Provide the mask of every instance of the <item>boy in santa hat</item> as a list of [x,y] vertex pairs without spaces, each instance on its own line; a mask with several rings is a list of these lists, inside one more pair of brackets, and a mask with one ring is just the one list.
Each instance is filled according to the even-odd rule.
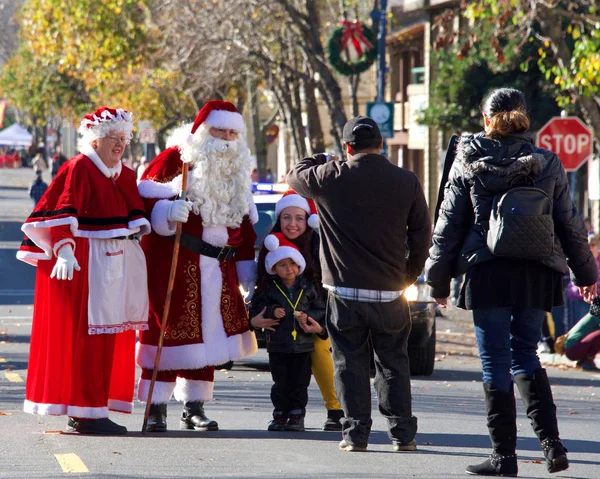
[[68,429],[84,434],[125,434],[128,430],[108,419],[109,410],[131,413],[135,378],[135,330],[147,328],[148,300],[145,259],[138,240],[150,232],[150,224],[145,217],[144,206],[137,190],[135,173],[120,163],[124,150],[131,137],[133,126],[131,114],[123,109],[103,107],[83,117],[80,128],[79,153],[62,167],[22,228],[26,236],[17,255],[19,259],[37,267],[33,322],[24,411],[32,414],[69,415]]
[[307,392],[311,377],[311,354],[314,350],[314,333],[326,339],[327,333],[324,327],[325,306],[322,297],[313,284],[301,275],[306,266],[305,260],[297,247],[280,233],[267,235],[264,243],[269,252],[265,258],[265,266],[268,273],[272,275],[265,288],[258,291],[251,302],[250,315],[254,319],[257,315],[272,321],[262,324],[266,332],[267,350],[269,354],[269,364],[274,383],[271,390],[271,399],[274,407],[273,418],[268,427],[268,431],[304,431],[304,419],[308,396]]
[[[230,102],[215,100],[208,102],[199,112],[194,123],[181,126],[170,136],[166,149],[153,160],[145,171],[138,186],[154,231],[142,243],[150,272],[148,285],[150,297],[149,330],[141,333],[136,359],[142,370],[137,399],[147,401],[160,334],[177,221],[182,223],[182,234],[174,286],[157,378],[152,398],[147,431],[166,432],[167,405],[172,395],[184,403],[180,424],[181,429],[218,430],[218,423],[205,416],[204,402],[212,399],[214,380],[214,366],[251,355],[257,351],[256,337],[249,327],[245,303],[238,286],[252,293],[256,279],[255,248],[256,235],[252,225],[259,219],[250,191],[251,157],[244,137],[245,129],[242,116]],[[189,163],[189,178],[186,199],[179,199],[182,182],[183,162]]]

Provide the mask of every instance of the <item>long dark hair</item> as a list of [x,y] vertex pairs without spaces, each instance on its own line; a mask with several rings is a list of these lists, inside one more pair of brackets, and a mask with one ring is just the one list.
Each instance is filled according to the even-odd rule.
[[492,91],[486,98],[482,106],[482,111],[488,119],[489,123],[485,128],[486,136],[493,138],[501,138],[513,134],[526,132],[530,126],[530,120],[527,114],[527,107],[524,95],[519,90],[507,88],[501,88]]
[[[318,237],[314,230],[307,225],[305,232],[297,238],[290,241],[297,246],[306,262],[306,267],[302,275],[309,280],[319,291],[322,287],[322,279],[320,266],[315,255]],[[265,258],[268,252],[263,242],[260,248],[258,258],[258,276],[257,291],[263,291],[272,275],[266,271],[265,262]],[[279,216],[269,233],[282,233],[281,225]],[[308,214],[305,213],[307,219]]]

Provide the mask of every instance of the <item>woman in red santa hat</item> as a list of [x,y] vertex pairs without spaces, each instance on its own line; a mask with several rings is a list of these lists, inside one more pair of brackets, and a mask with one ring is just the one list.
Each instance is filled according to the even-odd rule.
[[[153,160],[145,171],[138,185],[154,230],[142,243],[151,273],[149,280],[150,305],[149,330],[141,333],[136,362],[143,368],[137,396],[142,401],[147,401],[161,329],[161,323],[170,269],[176,222],[184,222],[174,287],[157,378],[153,393],[147,431],[165,432],[167,404],[173,394],[185,404],[179,426],[183,429],[216,430],[219,425],[204,414],[204,402],[213,399],[214,366],[252,354],[258,350],[254,333],[250,331],[244,301],[238,288],[241,284],[246,291],[253,291],[256,279],[256,266],[254,262],[255,233],[252,225],[259,218],[250,193],[250,152],[243,137],[245,130],[243,120],[232,103],[213,99],[202,108],[193,124],[184,125],[176,130],[167,143],[168,148]],[[189,163],[190,173],[186,199],[179,199],[183,162]]]
[[[314,286],[321,295],[327,296],[322,286],[319,259],[319,238],[316,229],[318,225],[318,218],[314,202],[299,195],[293,190],[288,190],[276,204],[275,214],[277,219],[272,229],[272,233],[281,233],[300,250],[306,262],[306,270],[304,275]],[[321,392],[327,411],[327,418],[323,426],[324,431],[341,431],[342,427],[340,422],[344,414],[335,394],[333,378],[333,363],[331,355],[331,347],[329,338],[322,339],[315,335],[314,350],[311,354],[311,363],[312,371]],[[263,244],[259,252],[258,265],[258,274],[259,280],[258,291],[263,291],[271,277],[266,270],[264,264],[268,250]],[[261,320],[254,320],[258,328]]]
[[22,228],[26,236],[17,255],[20,259],[37,267],[33,322],[24,410],[32,414],[69,415],[68,429],[84,434],[125,434],[127,430],[108,419],[109,410],[131,413],[135,378],[135,330],[147,328],[148,297],[146,287],[146,262],[137,238],[151,232],[136,185],[135,173],[121,164],[123,152],[132,135],[132,115],[125,110],[103,107],[85,116],[80,127],[79,154],[63,166]]

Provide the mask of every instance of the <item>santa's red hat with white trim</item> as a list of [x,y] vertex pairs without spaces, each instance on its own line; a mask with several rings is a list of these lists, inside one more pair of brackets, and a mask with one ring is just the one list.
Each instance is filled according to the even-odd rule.
[[306,266],[305,260],[297,246],[291,242],[281,233],[272,233],[267,236],[264,241],[264,245],[269,251],[265,258],[265,263],[266,271],[271,274],[276,274],[273,268],[277,263],[285,259],[290,259],[299,266],[299,273],[301,274],[304,270]]
[[210,100],[200,110],[193,124],[191,131],[192,136],[201,125],[205,125],[209,127],[234,130],[238,132],[245,132],[245,127],[242,115],[237,110],[235,106],[231,102],[219,100]]
[[294,190],[290,189],[285,192],[280,200],[276,204],[275,212],[277,219],[283,210],[288,207],[296,207],[300,208],[306,212],[308,216],[307,221],[308,226],[314,229],[318,228],[319,223],[318,216],[315,204],[313,200],[305,198],[297,194]]

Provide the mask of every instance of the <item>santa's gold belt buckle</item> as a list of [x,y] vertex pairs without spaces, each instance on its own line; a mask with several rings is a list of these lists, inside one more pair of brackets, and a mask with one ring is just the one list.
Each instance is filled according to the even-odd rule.
[[219,253],[216,258],[216,259],[220,261],[224,261],[233,257],[234,255],[234,251],[233,247],[229,245],[224,245],[221,249]]

